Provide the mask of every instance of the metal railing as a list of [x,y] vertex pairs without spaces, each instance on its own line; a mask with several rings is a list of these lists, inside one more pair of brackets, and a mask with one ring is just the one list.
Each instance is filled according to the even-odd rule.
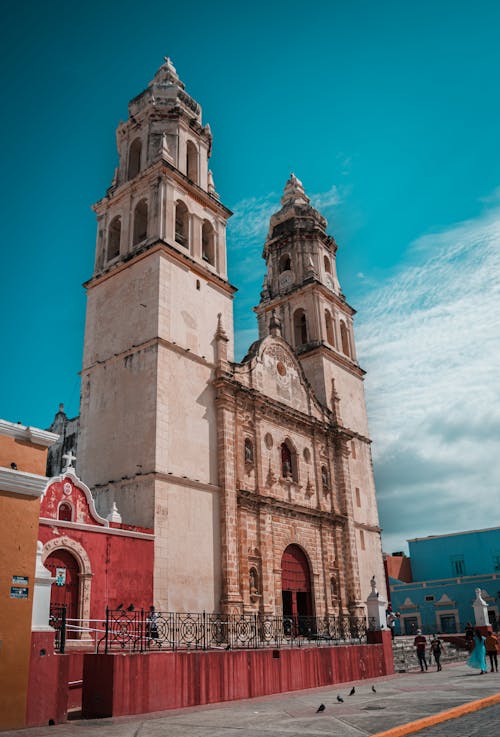
[[131,611],[107,609],[104,635],[98,644],[98,649],[106,653],[120,651],[138,652],[183,650],[221,650],[296,647],[301,647],[307,644],[357,644],[366,642],[367,627],[374,629],[373,623],[368,623],[364,617],[340,616],[311,617],[307,616],[292,617],[260,614],[234,615],[207,613],[188,613]]

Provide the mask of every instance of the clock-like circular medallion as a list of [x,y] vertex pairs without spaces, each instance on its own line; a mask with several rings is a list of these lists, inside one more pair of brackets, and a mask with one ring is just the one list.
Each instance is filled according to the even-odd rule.
[[279,279],[279,284],[281,289],[287,289],[293,284],[295,280],[293,272],[288,270],[280,274]]

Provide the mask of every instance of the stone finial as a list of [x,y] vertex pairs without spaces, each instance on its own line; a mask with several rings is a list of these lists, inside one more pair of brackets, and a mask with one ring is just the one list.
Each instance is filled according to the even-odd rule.
[[113,501],[112,509],[111,510],[107,517],[108,522],[116,523],[120,523],[122,522],[122,518],[118,510],[118,508],[116,502],[117,501]]
[[222,321],[222,313],[218,313],[218,317],[217,328],[214,335],[215,341],[215,356],[217,365],[219,370],[226,371],[228,370],[227,346],[229,339],[224,329]]
[[66,462],[66,464],[63,470],[63,474],[64,473],[71,470],[75,470],[73,466],[73,461],[76,461],[76,457],[70,449],[69,453],[64,454],[62,457]]
[[167,134],[165,130],[162,134],[161,145],[161,156],[167,159],[172,159],[172,154],[169,147],[168,142]]
[[168,56],[164,56],[164,64],[160,68],[163,73],[168,80],[174,83],[178,82],[179,78],[176,69],[173,64],[172,60]]
[[306,194],[301,181],[292,173],[286,184],[283,195],[281,199],[282,206],[288,205],[301,204],[309,204],[310,201]]
[[280,337],[282,333],[282,328],[281,321],[276,314],[276,310],[273,308],[269,326],[270,334],[275,337]]
[[208,170],[208,174],[207,189],[209,194],[218,199],[219,197],[218,193],[216,191],[214,181],[213,174],[211,170]]
[[317,274],[312,257],[312,255],[309,255],[307,266],[307,276],[311,276],[313,277],[317,276]]
[[222,313],[218,313],[217,318],[218,319],[217,328],[215,334],[215,338],[218,340],[226,341],[227,342],[229,340],[223,326],[222,319]]

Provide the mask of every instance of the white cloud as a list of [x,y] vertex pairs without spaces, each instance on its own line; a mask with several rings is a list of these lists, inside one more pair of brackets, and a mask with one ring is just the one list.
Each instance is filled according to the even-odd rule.
[[499,524],[495,513],[500,483],[500,383],[497,378],[500,360],[500,208],[495,207],[475,220],[459,223],[444,232],[426,235],[413,244],[406,264],[384,284],[372,290],[359,305],[357,337],[358,351],[362,365],[368,372],[366,384],[371,433],[374,440],[374,457],[378,496],[386,549],[401,548],[405,538]]
[[[252,197],[241,200],[232,207],[233,215],[228,224],[228,229],[231,240],[231,250],[236,251],[243,249],[248,250],[250,245],[262,249],[268,232],[270,219],[273,213],[277,212],[281,207],[280,199],[281,195],[274,192],[259,197]],[[326,214],[339,203],[341,199],[336,185],[332,185],[327,191],[309,195],[313,206],[322,212]]]

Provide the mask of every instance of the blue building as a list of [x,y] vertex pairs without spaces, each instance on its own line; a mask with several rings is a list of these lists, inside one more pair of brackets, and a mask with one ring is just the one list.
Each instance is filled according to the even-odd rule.
[[475,590],[479,587],[488,606],[489,619],[496,631],[499,625],[500,579],[500,527],[488,529],[417,538],[408,541],[413,582],[405,583],[394,578],[389,578],[392,608],[400,613],[399,628],[401,634],[413,634],[418,627],[427,633],[435,632],[446,633],[463,632],[466,622],[474,623],[474,613],[472,605],[475,598]]

